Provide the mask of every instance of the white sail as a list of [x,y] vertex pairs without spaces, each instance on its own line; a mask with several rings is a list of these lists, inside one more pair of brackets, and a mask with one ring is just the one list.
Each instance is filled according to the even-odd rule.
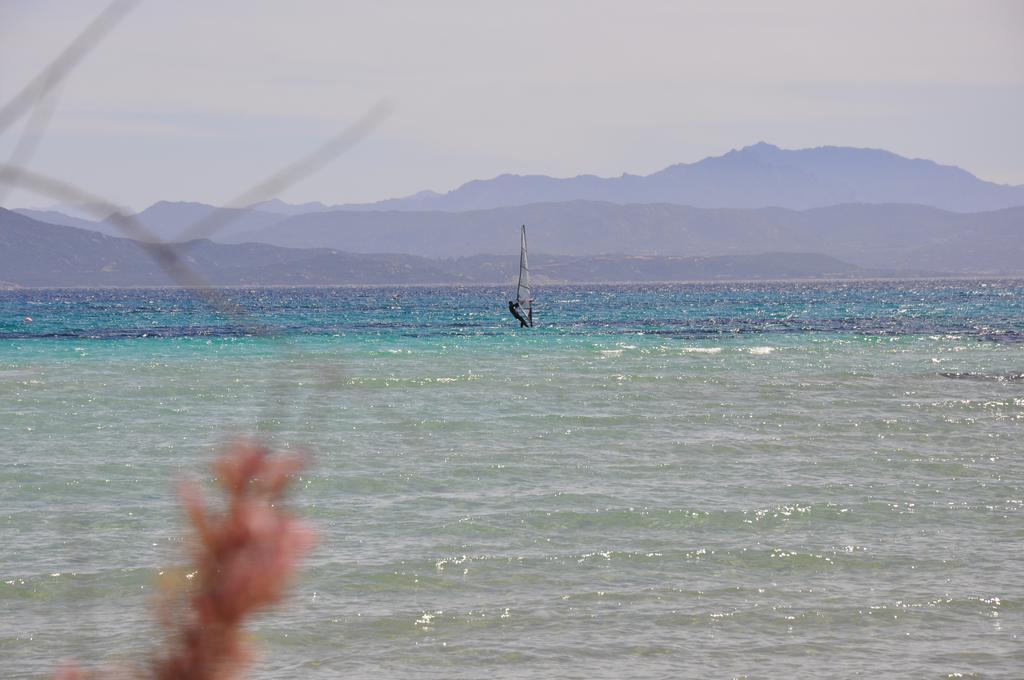
[[527,254],[527,249],[525,227],[523,225],[521,235],[521,247],[520,270],[517,292],[517,302],[521,304],[525,308],[528,303],[532,302],[532,292],[530,282]]
[[528,263],[527,248],[525,225],[523,225],[521,232],[521,246],[520,269],[516,301],[522,311],[526,315],[529,325],[533,326],[532,313],[532,304],[533,300]]

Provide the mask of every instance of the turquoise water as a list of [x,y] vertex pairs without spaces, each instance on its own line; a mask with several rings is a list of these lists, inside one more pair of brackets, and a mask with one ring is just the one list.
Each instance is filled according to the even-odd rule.
[[[501,289],[273,289],[225,292],[252,316],[228,319],[181,290],[0,292],[0,651],[4,677],[45,677],[61,657],[113,663],[141,658],[153,642],[152,598],[158,571],[182,563],[184,529],[172,488],[179,478],[202,473],[222,442],[234,434],[259,432],[282,445],[310,447],[315,461],[297,482],[289,504],[314,524],[320,537],[285,607],[262,616],[251,628],[263,653],[251,677],[621,678],[704,677],[1020,677],[1024,659],[1024,466],[1019,445],[1024,419],[1024,288],[1019,281],[544,288],[535,314],[539,327],[526,333],[513,327]],[[261,326],[278,330],[277,338],[252,333]]]

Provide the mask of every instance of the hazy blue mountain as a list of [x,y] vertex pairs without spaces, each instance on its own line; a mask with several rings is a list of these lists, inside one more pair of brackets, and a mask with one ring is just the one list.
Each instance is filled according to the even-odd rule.
[[313,212],[321,212],[331,210],[336,208],[326,205],[318,201],[299,204],[291,204],[276,198],[269,200],[260,202],[247,206],[248,209],[288,216]]
[[538,175],[504,175],[486,180],[473,180],[445,194],[423,192],[406,198],[338,207],[357,210],[467,211],[545,202],[591,200],[618,203],[668,203],[709,208],[741,208],[780,207],[802,209],[848,203],[905,203],[927,205],[953,211],[972,212],[1024,205],[1024,186],[1009,186],[986,182],[957,167],[940,165],[929,160],[909,159],[884,150],[829,146],[789,151],[763,142],[690,164],[680,163],[646,176],[628,175],[610,178],[585,175],[565,179]]
[[[252,243],[229,245],[197,240],[178,246],[180,255],[191,270],[210,283],[220,285],[289,285],[458,283],[505,284],[510,286],[518,272],[518,253],[437,260],[407,255],[355,254],[329,249],[292,249]],[[151,258],[144,243],[76,228],[39,222],[20,214],[0,208],[0,286],[128,286],[177,284]],[[604,256],[580,257],[533,255],[532,268],[537,282],[588,282],[860,277],[900,274],[867,270],[824,256],[811,253],[772,253],[768,254],[701,257]]]
[[[232,234],[261,229],[282,221],[288,215],[246,208],[240,209],[223,208],[196,202],[177,202],[161,201],[132,216],[160,240],[167,241],[177,241],[184,229],[217,212],[226,219],[225,225],[210,237],[216,241],[231,238]],[[128,236],[118,225],[108,221],[93,221],[57,211],[44,211],[20,209],[14,211],[44,222],[93,230],[111,236]]]
[[850,204],[799,211],[777,208],[745,209],[706,209],[666,204],[621,205],[587,200],[463,212],[339,211],[296,216],[260,231],[236,238],[292,247],[328,247],[354,252],[400,252],[431,257],[449,257],[518,252],[518,224],[527,224],[532,252],[577,256],[611,254],[686,256],[746,255],[777,251],[821,253],[869,268],[956,271],[967,273],[1024,273],[1024,207],[967,214],[916,205],[882,205]]
[[[0,208],[0,279],[4,283],[26,286],[114,286],[169,285],[177,283],[164,272],[149,255],[145,244],[130,239],[115,237],[81,229],[39,222],[17,213]],[[425,258],[400,255],[355,255],[327,249],[290,249],[261,244],[223,245],[204,239],[178,245],[179,252],[189,268],[210,283],[226,285],[281,285],[425,283],[457,281],[457,277]]]
[[108,229],[113,229],[112,225],[109,225],[86,218],[73,215],[54,209],[48,210],[26,209],[15,209],[14,212],[21,214],[36,220],[52,224],[56,224],[75,227],[109,234]]
[[33,208],[33,210],[41,212],[54,212],[69,216],[73,218],[78,218],[86,220],[92,220],[105,217],[109,215],[113,212],[109,207],[104,204],[94,203],[56,203],[44,208]]
[[185,228],[216,213],[220,214],[227,220],[222,229],[212,236],[215,241],[229,237],[233,234],[261,229],[282,221],[283,215],[246,208],[237,209],[223,208],[195,202],[176,202],[160,201],[134,216],[143,224],[163,240],[176,240]]

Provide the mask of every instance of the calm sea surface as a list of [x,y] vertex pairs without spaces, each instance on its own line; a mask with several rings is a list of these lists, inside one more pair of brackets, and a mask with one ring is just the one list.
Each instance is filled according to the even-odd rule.
[[[537,329],[515,329],[503,289],[270,289],[224,291],[253,316],[245,323],[221,316],[182,290],[0,292],[0,677],[45,677],[59,658],[115,663],[141,658],[150,646],[157,573],[184,562],[184,528],[172,488],[184,475],[204,475],[221,442],[238,433],[260,432],[280,444],[310,446],[316,458],[294,488],[289,504],[316,526],[320,539],[284,607],[260,618],[251,628],[262,653],[253,678],[674,678],[763,677],[1020,678],[1024,671],[1024,379],[1024,283],[994,281],[538,288]],[[255,320],[280,331],[276,339],[249,334]]]

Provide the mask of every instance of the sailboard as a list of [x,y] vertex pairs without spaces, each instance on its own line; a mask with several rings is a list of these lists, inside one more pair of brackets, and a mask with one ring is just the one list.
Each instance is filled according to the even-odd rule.
[[524,224],[521,228],[521,242],[520,267],[516,298],[516,304],[521,312],[524,315],[529,326],[533,328],[532,307],[533,299],[528,262],[526,232]]

